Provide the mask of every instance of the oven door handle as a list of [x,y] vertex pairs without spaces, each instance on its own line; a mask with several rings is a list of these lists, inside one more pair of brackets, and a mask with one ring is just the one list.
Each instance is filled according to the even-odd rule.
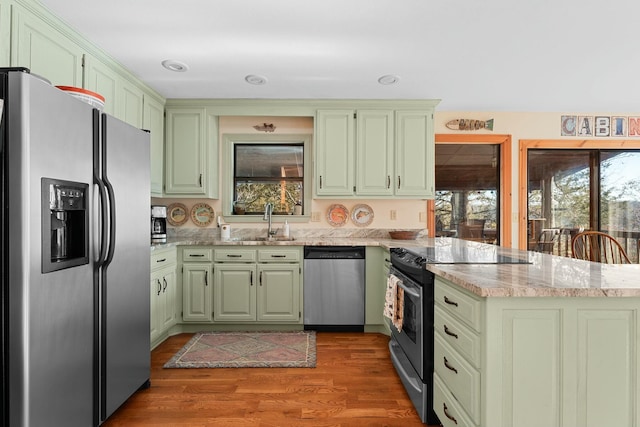
[[415,298],[420,298],[420,294],[411,288],[407,287],[401,280],[399,283],[398,281],[398,286],[400,287],[406,292],[410,295]]

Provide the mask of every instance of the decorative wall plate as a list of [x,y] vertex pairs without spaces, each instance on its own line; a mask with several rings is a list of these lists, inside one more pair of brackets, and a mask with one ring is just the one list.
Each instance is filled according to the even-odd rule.
[[184,204],[180,203],[174,203],[169,205],[167,211],[167,219],[168,223],[174,226],[179,226],[184,224],[189,218],[188,210]]
[[327,219],[329,223],[333,226],[342,226],[348,221],[349,217],[349,211],[344,205],[340,204],[334,204],[329,207],[327,214]]
[[351,215],[352,222],[357,226],[363,227],[369,225],[373,220],[374,216],[373,209],[369,205],[365,204],[359,204],[352,208]]
[[191,219],[196,225],[201,227],[205,227],[212,223],[215,217],[215,213],[213,209],[208,204],[204,203],[198,203],[192,207],[191,212]]

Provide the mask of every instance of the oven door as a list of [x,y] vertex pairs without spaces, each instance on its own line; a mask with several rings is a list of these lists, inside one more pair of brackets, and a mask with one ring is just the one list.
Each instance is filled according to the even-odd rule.
[[394,276],[402,281],[398,284],[404,291],[404,305],[402,329],[400,331],[391,323],[392,338],[397,342],[422,380],[424,377],[424,356],[423,352],[424,328],[424,313],[423,288],[419,283],[405,275],[392,265],[389,274]]

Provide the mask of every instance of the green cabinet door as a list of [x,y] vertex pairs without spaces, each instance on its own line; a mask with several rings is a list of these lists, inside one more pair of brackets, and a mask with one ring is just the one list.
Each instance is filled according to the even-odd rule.
[[206,196],[207,170],[206,171],[208,151],[206,142],[206,114],[205,109],[166,109],[166,124],[165,195]]
[[395,173],[394,185],[396,196],[413,196],[431,198],[435,196],[434,182],[435,178],[434,161],[434,146],[433,113],[429,111],[396,111],[395,130],[396,130]]
[[183,263],[183,321],[188,322],[210,322],[213,320],[212,311],[212,272],[211,263]]
[[296,322],[301,319],[300,306],[300,269],[299,264],[259,264],[258,269],[257,304],[257,321],[283,321]]
[[85,65],[84,76],[84,88],[102,95],[105,99],[105,105],[103,111],[111,115],[116,116],[116,109],[118,89],[118,82],[121,77],[110,67],[89,54],[84,56]]
[[143,128],[150,131],[150,167],[151,189],[151,195],[155,197],[162,197],[163,193],[164,173],[164,105],[151,96],[145,96],[144,100],[143,119]]
[[160,314],[161,308],[161,301],[162,285],[161,276],[157,273],[151,275],[150,286],[150,342],[153,344],[156,339],[161,335],[161,321],[162,315]]
[[354,110],[318,110],[316,115],[315,126],[316,141],[315,158],[316,163],[315,180],[315,191],[317,196],[352,196],[354,192],[354,159],[355,151]]
[[363,196],[390,196],[394,194],[393,184],[394,134],[394,118],[392,110],[358,110],[356,124],[356,173],[356,194]]
[[256,321],[256,269],[255,264],[231,263],[233,264],[215,264],[214,297],[214,321]]
[[14,3],[12,7],[11,65],[17,67],[28,67],[32,73],[40,75],[49,80],[54,85],[62,85],[82,87],[83,81],[83,71],[82,62],[84,53],[80,46],[39,18]]
[[128,80],[123,78],[119,80],[116,111],[116,117],[133,126],[141,129],[143,125],[143,112],[144,94],[142,90]]
[[176,324],[177,317],[176,314],[176,278],[175,267],[173,267],[162,271],[161,283],[162,287],[159,315],[159,319],[162,333]]

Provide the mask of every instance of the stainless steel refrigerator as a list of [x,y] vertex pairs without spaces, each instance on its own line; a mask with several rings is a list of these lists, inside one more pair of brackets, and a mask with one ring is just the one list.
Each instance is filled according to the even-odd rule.
[[150,275],[149,213],[150,197],[149,158],[149,135],[74,98],[24,70],[0,69],[0,97],[3,101],[0,126],[1,265],[2,331],[2,425],[14,427],[33,426],[98,426],[139,388],[149,386],[150,364],[150,303],[148,283]]

